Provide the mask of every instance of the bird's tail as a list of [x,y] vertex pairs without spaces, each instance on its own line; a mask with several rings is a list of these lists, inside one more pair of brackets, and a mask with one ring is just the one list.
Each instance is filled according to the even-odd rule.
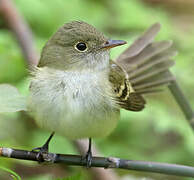
[[162,85],[167,85],[171,82],[175,80],[175,77],[169,72],[169,68],[173,66],[175,62],[171,59],[178,53],[171,48],[172,44],[172,41],[167,41],[153,42],[156,35],[160,29],[160,25],[161,24],[157,23],[153,25],[140,37],[128,48],[118,57],[116,61],[128,74],[130,82],[133,88],[137,93],[142,94],[154,92],[161,90]]

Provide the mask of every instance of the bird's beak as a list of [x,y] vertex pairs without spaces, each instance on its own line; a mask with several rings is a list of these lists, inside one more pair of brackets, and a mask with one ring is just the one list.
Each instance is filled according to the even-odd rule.
[[109,40],[104,43],[106,44],[103,44],[102,48],[110,49],[111,48],[122,45],[126,44],[128,42],[121,40]]

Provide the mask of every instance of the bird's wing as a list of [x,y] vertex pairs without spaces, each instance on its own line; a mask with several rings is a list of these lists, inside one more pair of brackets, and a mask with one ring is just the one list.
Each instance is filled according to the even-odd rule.
[[160,29],[160,25],[161,24],[157,23],[153,25],[141,36],[128,48],[117,58],[115,62],[111,61],[110,66],[110,70],[111,69],[109,78],[111,83],[113,84],[114,90],[117,95],[117,98],[122,107],[128,110],[139,111],[144,108],[145,102],[142,96],[147,93],[157,92],[161,90],[161,86],[170,84],[175,79],[173,75],[169,72],[169,68],[174,65],[174,60],[173,62],[172,57],[178,53],[170,47],[172,46],[172,41],[167,41],[153,42],[156,35]]
[[130,83],[127,74],[121,67],[111,60],[110,63],[110,67],[109,80],[111,83],[114,91],[116,95],[116,101],[119,106],[120,104],[120,107],[126,109],[126,110],[137,111],[141,111],[144,107],[145,101],[143,97],[139,94],[135,92]]
[[157,23],[153,25],[141,36],[128,48],[117,58],[115,62],[126,71],[130,82],[132,86],[136,93],[142,94],[159,91],[162,85],[167,85],[175,79],[173,75],[169,72],[169,68],[173,66],[174,62],[171,58],[177,54],[177,52],[171,48],[172,44],[172,41],[167,41],[153,42],[154,38],[160,29],[160,25],[161,24]]

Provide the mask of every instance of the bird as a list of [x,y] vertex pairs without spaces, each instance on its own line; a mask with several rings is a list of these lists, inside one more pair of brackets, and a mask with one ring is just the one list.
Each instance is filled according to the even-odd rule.
[[73,140],[76,139],[89,138],[89,142],[88,151],[84,157],[88,168],[92,163],[92,149],[91,151],[92,138],[102,138],[107,136],[116,128],[120,115],[120,109],[139,112],[144,109],[146,102],[144,95],[150,93],[161,91],[161,89],[176,79],[168,70],[175,64],[172,58],[176,55],[176,51],[171,48],[173,42],[166,40],[158,42],[154,42],[154,38],[159,31],[161,26],[159,23],[155,23],[142,35],[137,39],[115,60],[110,59],[110,50],[115,47],[125,45],[127,41],[119,40],[112,40],[108,38],[101,32],[91,25],[82,21],[73,21],[65,24],[54,33],[43,48],[38,66],[31,69],[31,80],[27,106],[30,113],[34,118],[39,127],[46,129],[52,133],[44,145],[38,148],[32,150],[39,150],[39,159],[41,162],[41,154],[48,151],[48,145],[55,132],[65,137]]

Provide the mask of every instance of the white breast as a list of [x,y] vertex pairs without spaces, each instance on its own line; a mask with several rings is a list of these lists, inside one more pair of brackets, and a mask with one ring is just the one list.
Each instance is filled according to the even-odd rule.
[[31,84],[30,93],[28,104],[29,109],[39,125],[51,131],[55,131],[69,138],[101,137],[107,136],[116,126],[119,116],[119,112],[113,99],[112,89],[108,79],[108,72],[104,71],[96,72],[86,71],[82,72],[64,71],[56,70],[45,68],[41,68],[36,72]]

